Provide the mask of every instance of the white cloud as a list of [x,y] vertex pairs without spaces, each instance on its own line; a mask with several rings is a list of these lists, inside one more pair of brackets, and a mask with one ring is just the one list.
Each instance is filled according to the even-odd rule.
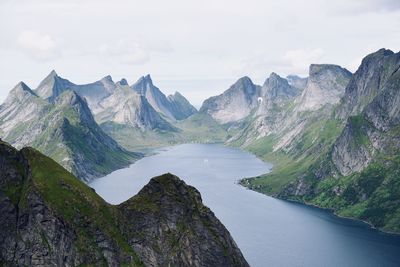
[[103,44],[99,47],[99,52],[108,60],[116,60],[121,63],[130,64],[142,64],[147,63],[150,59],[150,55],[148,51],[142,47],[139,43],[135,42],[130,42],[123,39],[116,42]]
[[283,62],[286,62],[293,73],[302,73],[307,72],[308,68],[309,68],[310,64],[316,63],[320,63],[323,56],[324,56],[325,52],[324,50],[320,48],[315,48],[317,49],[301,49],[291,50],[287,51],[283,57]]
[[291,74],[295,74],[303,76],[308,76],[309,65],[321,63],[325,53],[324,49],[318,48],[314,49],[299,49],[289,50],[279,55],[260,53],[262,54],[255,54],[249,57],[242,59],[240,64],[235,69],[235,73],[239,74],[240,73],[251,76],[260,81],[263,81],[272,72],[276,72],[283,76]]
[[370,13],[384,13],[395,12],[400,9],[400,0],[357,0],[347,1],[349,0],[341,1],[335,1],[325,0],[325,8],[327,8],[328,12],[335,15],[344,16],[363,14]]
[[56,58],[61,54],[57,50],[56,41],[49,35],[34,31],[24,31],[19,34],[17,39],[17,43],[20,48],[31,57],[37,60],[44,61],[50,60]]

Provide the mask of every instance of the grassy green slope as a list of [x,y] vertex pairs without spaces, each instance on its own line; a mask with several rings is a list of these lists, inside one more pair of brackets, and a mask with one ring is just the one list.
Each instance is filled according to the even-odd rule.
[[[104,134],[96,124],[91,125],[82,121],[78,112],[72,107],[65,106],[55,108],[48,113],[43,119],[46,127],[44,132],[35,139],[32,146],[55,160],[70,170],[75,174],[80,176],[81,172],[75,164],[80,164],[94,176],[104,175],[116,169],[124,167],[128,165],[135,159],[139,158],[139,154],[129,152],[116,148],[111,150],[109,145],[103,143],[103,141],[110,138]],[[54,121],[55,117],[58,120]],[[84,159],[83,161],[78,159]]]
[[241,183],[246,186],[259,192],[271,195],[277,195],[287,185],[297,179],[306,172],[308,168],[323,158],[329,151],[330,146],[339,134],[343,127],[339,121],[334,119],[325,119],[317,116],[316,118],[310,119],[301,135],[296,137],[290,149],[286,151],[281,150],[273,151],[273,147],[278,142],[279,137],[271,135],[257,140],[248,146],[246,149],[263,159],[275,165],[270,173],[257,177],[244,179]]
[[76,230],[78,249],[83,253],[89,253],[100,248],[95,246],[94,235],[95,228],[102,229],[107,236],[116,243],[117,247],[122,248],[124,254],[130,256],[134,259],[133,266],[142,266],[138,257],[130,246],[116,223],[115,217],[119,216],[115,207],[108,204],[90,188],[67,171],[54,161],[31,148],[25,148],[20,152],[28,159],[31,173],[30,178],[26,181],[20,194],[20,206],[24,208],[23,201],[27,201],[24,196],[27,196],[29,191],[36,191],[42,196],[46,204],[59,216]]

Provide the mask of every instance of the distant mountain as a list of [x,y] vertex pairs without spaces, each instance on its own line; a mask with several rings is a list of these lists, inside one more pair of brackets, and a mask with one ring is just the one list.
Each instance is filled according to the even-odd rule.
[[275,73],[271,73],[269,77],[264,83],[260,90],[259,97],[259,105],[257,108],[257,114],[263,115],[267,115],[272,109],[280,107],[284,105],[287,101],[292,99],[300,94],[301,90],[295,87],[290,85],[287,80],[281,77]]
[[327,104],[337,104],[344,95],[344,90],[348,83],[352,75],[349,71],[336,65],[322,64],[324,65],[311,64],[309,71],[309,76],[304,90],[301,96],[297,101],[296,106],[297,111],[316,110]]
[[93,83],[82,85],[75,85],[70,88],[76,92],[82,97],[86,99],[87,103],[93,114],[96,114],[100,112],[104,109],[100,104],[101,101],[109,96],[115,91],[116,85],[110,76],[106,76],[100,80]]
[[103,109],[95,117],[100,124],[108,122],[112,122],[133,127],[143,131],[156,129],[169,131],[169,130],[173,131],[174,127],[163,118],[161,116],[150,104],[145,96],[139,94],[126,85],[119,83],[114,90],[113,94],[110,95],[102,100],[99,104]]
[[29,145],[34,147],[51,157],[85,181],[104,175],[118,168],[126,166],[139,155],[124,150],[118,144],[102,131],[95,121],[85,101],[74,91],[66,90],[55,98],[50,97],[52,102],[48,102],[37,95],[23,83],[19,83],[10,93],[6,100],[0,107],[0,129],[2,138],[19,148]]
[[[13,103],[14,109],[22,108],[26,111],[19,113],[18,118],[4,124],[9,125],[16,122],[25,121],[32,117],[38,119],[44,116],[39,111],[53,104],[60,95],[67,91],[74,91],[85,100],[97,123],[110,135],[126,148],[133,150],[147,146],[156,146],[191,141],[181,130],[173,125],[185,119],[198,112],[187,99],[178,92],[167,97],[153,84],[150,75],[140,78],[131,88],[125,78],[115,83],[109,75],[96,82],[81,85],[73,83],[61,77],[53,70],[40,84],[37,88],[30,93],[35,100],[31,103],[27,99],[27,105],[32,109],[28,110]],[[13,137],[9,141],[28,137],[21,135],[13,133]],[[3,126],[3,136],[9,135],[9,126]],[[21,144],[29,144],[29,142],[21,142]],[[209,137],[214,134],[204,134]],[[36,104],[39,100],[40,105]],[[143,142],[144,138],[148,141]],[[28,115],[24,113],[33,113]]]
[[146,75],[141,77],[138,81],[131,86],[131,88],[141,95],[143,95],[154,109],[158,112],[162,114],[167,118],[171,120],[181,120],[186,118],[195,113],[196,109],[180,94],[173,97],[167,98],[153,83],[150,75]]
[[227,90],[223,94],[206,99],[200,109],[200,113],[205,113],[211,116],[217,121],[223,124],[228,123],[236,122],[241,120],[248,116],[254,108],[258,106],[258,101],[260,86],[255,85],[249,77],[242,77]]
[[168,99],[171,104],[173,108],[173,110],[179,111],[176,115],[176,119],[180,120],[185,119],[194,114],[197,113],[197,109],[192,105],[190,103],[183,95],[178,92],[176,92],[172,95],[168,95]]
[[64,92],[66,90],[76,85],[66,79],[59,77],[56,71],[52,70],[48,76],[43,80],[35,90],[35,92],[38,96],[51,102],[58,96]]
[[[256,178],[242,180],[242,184],[258,191],[280,197],[304,202],[331,209],[339,215],[353,217],[367,221],[384,230],[400,232],[400,211],[399,204],[400,182],[398,175],[400,168],[400,137],[399,133],[400,121],[400,53],[395,53],[389,50],[382,49],[365,57],[357,71],[352,75],[338,66],[327,65],[323,68],[314,65],[310,67],[310,75],[303,93],[293,101],[292,106],[282,118],[283,123],[279,130],[268,136],[244,145],[258,155],[274,162],[275,166],[272,173]],[[284,125],[293,125],[291,129]]]
[[200,194],[195,188],[187,185],[176,176],[167,174],[153,178],[137,195],[117,206],[109,205],[89,187],[80,181],[51,159],[32,148],[24,148],[19,151],[0,140],[0,210],[2,215],[0,219],[0,262],[6,266],[190,266],[249,266],[228,231],[209,209],[203,205]]

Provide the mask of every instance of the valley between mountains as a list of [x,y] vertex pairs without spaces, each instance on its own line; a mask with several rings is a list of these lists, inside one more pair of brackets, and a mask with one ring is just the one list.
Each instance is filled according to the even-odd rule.
[[[386,49],[381,49],[366,56],[355,73],[333,64],[314,64],[309,67],[308,77],[290,76],[284,78],[272,72],[262,85],[257,85],[248,77],[240,78],[222,94],[208,98],[198,111],[180,92],[167,96],[154,84],[150,75],[144,76],[131,85],[125,79],[115,82],[109,75],[93,83],[79,85],[61,77],[53,70],[35,89],[21,82],[13,88],[0,108],[0,130],[3,171],[19,179],[10,181],[3,177],[1,207],[9,216],[1,222],[9,226],[10,221],[39,216],[47,216],[53,227],[50,247],[58,249],[57,255],[64,255],[68,245],[75,253],[66,259],[56,258],[61,262],[73,265],[104,260],[110,264],[162,264],[168,261],[162,255],[173,255],[171,265],[189,263],[200,267],[192,256],[199,252],[222,265],[243,266],[247,264],[229,233],[208,209],[202,205],[198,192],[172,175],[155,178],[136,196],[116,207],[107,204],[84,184],[129,165],[143,156],[146,148],[188,143],[222,143],[249,151],[264,160],[274,163],[273,172],[257,177],[242,178],[240,184],[253,190],[282,199],[297,201],[328,209],[341,216],[363,220],[384,231],[400,234],[400,54]],[[185,255],[175,250],[175,233],[165,230],[171,220],[187,231],[187,240],[180,240],[179,248],[185,247],[189,239],[194,238],[190,247],[200,250]],[[183,209],[190,208],[195,216],[194,222],[180,214],[163,214],[160,205],[167,205],[172,211],[175,204]],[[47,161],[63,179],[48,185],[43,178],[49,176],[38,161]],[[157,231],[155,219],[159,215],[167,221],[160,238],[167,243],[154,244],[149,237]],[[41,239],[41,234],[29,235],[29,230],[38,226],[28,220],[19,230],[31,241]],[[121,223],[122,229],[104,219],[118,221],[139,216],[144,216],[133,225]],[[11,231],[1,237],[12,247],[19,243],[14,239]],[[200,244],[201,232],[213,246],[204,248]],[[15,262],[15,251],[7,253],[2,258],[9,262]],[[70,241],[69,232],[73,229],[83,234]],[[147,219],[153,222],[143,233],[139,231]],[[84,212],[76,222],[74,205]],[[41,261],[55,263],[55,258],[42,256]],[[65,196],[62,188],[70,188],[72,196]],[[94,246],[86,249],[80,248],[86,241]],[[168,199],[164,202],[163,195],[156,192],[167,191]],[[33,263],[21,257],[21,264]],[[142,237],[141,245],[131,245]],[[59,239],[68,239],[66,243],[53,241]],[[48,253],[41,246],[37,251]],[[92,207],[102,215],[92,213]],[[93,233],[97,240],[90,240]],[[65,223],[71,228],[62,228]],[[63,203],[68,206],[63,210]]]

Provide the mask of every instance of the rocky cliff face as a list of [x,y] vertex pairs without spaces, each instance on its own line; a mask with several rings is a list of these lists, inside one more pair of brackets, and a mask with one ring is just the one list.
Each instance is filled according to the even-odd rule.
[[400,66],[400,54],[386,49],[380,49],[380,50],[365,57],[360,66],[354,75],[346,89],[345,95],[346,95],[337,111],[337,117],[345,120],[348,116],[360,114],[366,105],[368,105],[382,89],[382,88],[386,83],[388,79]]
[[[137,218],[136,223],[125,226],[130,237],[129,242],[140,255],[147,255],[143,260],[146,265],[153,266],[248,266],[240,251],[226,229],[209,209],[202,204],[200,193],[194,188],[187,185],[177,177],[169,173],[152,179],[136,196],[125,202],[118,207],[126,218]],[[151,239],[141,238],[141,236],[151,236]]]
[[174,110],[180,111],[175,114],[176,119],[180,120],[185,119],[196,113],[197,113],[197,109],[192,105],[190,103],[185,97],[178,92],[175,92],[173,95],[169,95],[168,98],[169,101],[172,105]]
[[136,83],[131,86],[132,89],[141,95],[143,95],[154,109],[158,112],[162,114],[167,118],[171,120],[181,120],[186,118],[195,113],[195,110],[189,103],[182,95],[177,96],[178,103],[176,102],[174,97],[168,98],[154,85],[149,74],[140,78]]
[[221,95],[212,97],[204,101],[203,105],[200,109],[200,112],[210,114],[214,119],[222,124],[236,122],[247,117],[254,108],[257,107],[260,87],[253,84],[250,78],[246,77],[241,78]]
[[337,104],[344,95],[344,91],[352,75],[349,71],[336,65],[322,64],[324,65],[311,64],[309,71],[309,77],[305,88],[300,98],[296,100],[296,111],[316,110],[327,104],[331,104],[333,105]]
[[66,79],[59,77],[56,71],[52,70],[48,76],[43,80],[35,90],[35,93],[40,97],[47,100],[52,101],[66,90],[74,86],[75,84]]
[[103,108],[103,111],[99,112],[96,116],[97,121],[100,123],[112,122],[137,128],[143,131],[156,129],[165,130],[172,130],[175,128],[163,118],[160,115],[150,104],[145,96],[139,94],[126,85],[118,84],[113,94],[101,101],[100,104]]
[[400,66],[387,78],[385,83],[370,104],[365,107],[362,113],[356,116],[351,116],[347,121],[346,127],[341,135],[334,144],[332,156],[332,162],[341,175],[348,175],[362,170],[370,164],[376,154],[386,154],[400,149],[398,137],[388,134],[392,131],[399,125],[400,95]]
[[176,177],[169,174],[154,178],[138,195],[117,207],[108,204],[91,189],[49,158],[30,148],[26,148],[18,151],[7,144],[0,142],[0,224],[0,263],[4,266],[76,266],[80,265],[139,266],[248,266],[245,260],[228,232],[208,208],[202,205],[198,191],[187,185]]
[[89,107],[93,114],[97,114],[104,109],[100,104],[101,101],[112,94],[116,87],[116,85],[110,76],[106,76],[100,80],[93,83],[82,85],[74,85],[71,89],[78,93],[79,95],[87,101]]

